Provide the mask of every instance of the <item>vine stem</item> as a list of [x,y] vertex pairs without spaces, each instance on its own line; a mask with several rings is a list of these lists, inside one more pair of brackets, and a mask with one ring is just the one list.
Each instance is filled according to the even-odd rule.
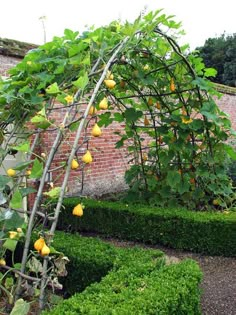
[[[84,113],[83,117],[80,122],[69,157],[67,166],[65,174],[57,204],[55,210],[54,220],[52,223],[50,231],[50,235],[54,235],[56,228],[59,216],[60,211],[65,193],[67,184],[69,178],[71,167],[71,163],[73,159],[76,152],[78,143],[81,136],[82,131],[91,107],[95,99],[100,87],[105,79],[107,72],[111,65],[113,61],[122,48],[126,43],[130,37],[126,37],[120,44],[114,52],[108,61],[105,67],[99,80],[96,85],[92,95]],[[43,268],[40,291],[39,304],[39,308],[41,311],[44,307],[45,286],[47,279],[47,268],[48,262],[47,258],[44,259]]]
[[[38,209],[41,200],[47,174],[57,149],[59,143],[62,136],[62,131],[63,130],[59,129],[48,157],[42,176],[40,180],[40,184],[38,190],[32,210],[29,220],[26,236],[24,248],[22,258],[21,264],[21,268],[20,272],[24,275],[25,271],[27,260],[32,231],[34,223],[34,219]],[[19,277],[16,289],[15,300],[19,299],[21,285],[22,281],[22,277],[20,275]],[[69,108],[64,117],[62,124],[64,124],[65,125],[70,112],[71,108]]]

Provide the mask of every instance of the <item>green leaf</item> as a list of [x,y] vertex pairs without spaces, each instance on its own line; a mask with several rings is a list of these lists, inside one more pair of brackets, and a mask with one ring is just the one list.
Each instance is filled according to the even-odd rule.
[[25,301],[22,299],[18,299],[15,303],[15,304],[10,314],[11,315],[27,315],[30,309],[30,304]]
[[47,129],[51,124],[51,123],[46,117],[39,115],[34,116],[31,120],[31,123],[35,124],[36,127],[42,129]]
[[24,222],[24,218],[21,216],[15,211],[13,211],[9,209],[4,209],[4,210],[0,212],[0,220],[2,220],[2,217],[5,221],[5,226],[6,230],[9,230],[14,229],[17,227],[21,227]]
[[166,177],[167,182],[170,187],[176,187],[181,181],[181,176],[178,172],[174,171],[169,171],[167,175],[167,179]]
[[17,240],[8,238],[4,243],[3,246],[4,248],[9,250],[13,252],[14,252],[17,245],[18,240],[17,242]]
[[10,203],[10,207],[14,209],[17,209],[22,208],[22,201],[23,201],[21,193],[20,193],[18,189],[17,191],[15,191],[11,199]]
[[11,147],[11,149],[27,153],[31,152],[30,151],[30,142],[28,141],[24,141],[26,142],[21,142],[23,143],[19,144],[16,146]]
[[122,114],[120,113],[114,113],[114,120],[118,122],[120,122],[124,121],[124,118]]
[[0,175],[0,190],[3,190],[4,189],[6,185],[11,179],[7,176]]
[[58,86],[57,82],[56,82],[52,84],[47,87],[46,90],[47,94],[55,95],[61,92],[60,91],[60,90]]
[[190,183],[185,180],[183,181],[181,181],[179,185],[177,187],[177,191],[181,194],[182,194],[189,191],[190,185]]
[[124,115],[127,121],[127,123],[134,122],[136,121],[143,116],[143,115],[142,111],[137,111],[133,108],[129,108],[125,110]]
[[18,163],[15,167],[14,165],[14,170],[16,170],[21,171],[25,169],[31,164],[32,164],[32,161],[28,161],[26,162]]
[[236,160],[236,151],[231,146],[227,144],[223,144],[223,146],[225,150],[225,151],[228,155],[230,157],[234,160]]
[[4,204],[8,201],[7,200],[5,196],[1,191],[0,194],[0,205]]
[[88,84],[89,80],[87,73],[83,74],[85,75],[79,77],[77,80],[72,82],[74,86],[78,88],[79,89],[83,90],[86,86]]
[[207,77],[215,77],[217,74],[217,70],[213,68],[205,68],[204,71],[204,76]]
[[37,190],[31,187],[25,187],[27,188],[22,188],[21,187],[20,192],[22,196],[23,197],[24,197],[28,195],[37,191]]
[[58,198],[60,194],[61,188],[62,187],[55,187],[48,192],[45,192],[42,194],[51,198]]
[[113,119],[111,118],[109,117],[111,117],[111,113],[110,112],[106,112],[106,113],[99,115],[99,119],[98,124],[99,127],[105,126],[106,127],[112,123]]
[[71,40],[71,41],[75,40],[79,33],[78,31],[75,32],[69,29],[65,29],[64,32],[65,39]]
[[76,131],[78,129],[80,122],[81,121],[74,121],[76,122],[71,123],[69,127],[69,130],[72,132]]
[[30,176],[31,180],[33,178],[40,178],[42,176],[43,172],[43,162],[41,162],[36,158],[34,161]]

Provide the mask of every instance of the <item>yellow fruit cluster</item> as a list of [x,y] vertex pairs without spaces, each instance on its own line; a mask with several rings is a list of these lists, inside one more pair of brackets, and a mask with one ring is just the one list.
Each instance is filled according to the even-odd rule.
[[40,237],[39,239],[35,241],[34,245],[35,251],[36,249],[41,256],[46,256],[50,254],[50,248],[47,246],[45,241],[43,237]]

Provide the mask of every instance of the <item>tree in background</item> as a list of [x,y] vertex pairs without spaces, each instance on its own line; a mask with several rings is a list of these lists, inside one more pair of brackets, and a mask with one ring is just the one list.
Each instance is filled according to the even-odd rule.
[[213,82],[219,83],[235,87],[236,85],[236,33],[227,36],[224,32],[220,37],[214,38],[210,38],[206,40],[204,46],[196,48],[199,52],[200,57],[202,57],[204,62],[207,67],[214,67],[217,71],[217,76],[210,78]]

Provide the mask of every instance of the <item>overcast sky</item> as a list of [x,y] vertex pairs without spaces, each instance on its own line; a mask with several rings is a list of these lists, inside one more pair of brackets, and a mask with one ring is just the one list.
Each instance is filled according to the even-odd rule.
[[193,49],[204,44],[205,40],[210,37],[215,37],[221,35],[224,31],[229,34],[236,33],[236,17],[235,19],[236,5],[235,0],[226,0],[222,1],[216,0],[148,0],[70,0],[63,1],[53,0],[2,0],[0,7],[0,37],[14,39],[31,43],[42,44],[44,40],[44,35],[41,17],[46,16],[45,24],[47,41],[49,41],[55,36],[62,36],[65,28],[82,31],[86,25],[93,25],[98,26],[105,25],[113,20],[117,19],[133,21],[146,6],[148,11],[162,8],[164,13],[174,15],[177,22],[181,21],[186,34],[183,38],[183,43],[189,43],[192,50]]

